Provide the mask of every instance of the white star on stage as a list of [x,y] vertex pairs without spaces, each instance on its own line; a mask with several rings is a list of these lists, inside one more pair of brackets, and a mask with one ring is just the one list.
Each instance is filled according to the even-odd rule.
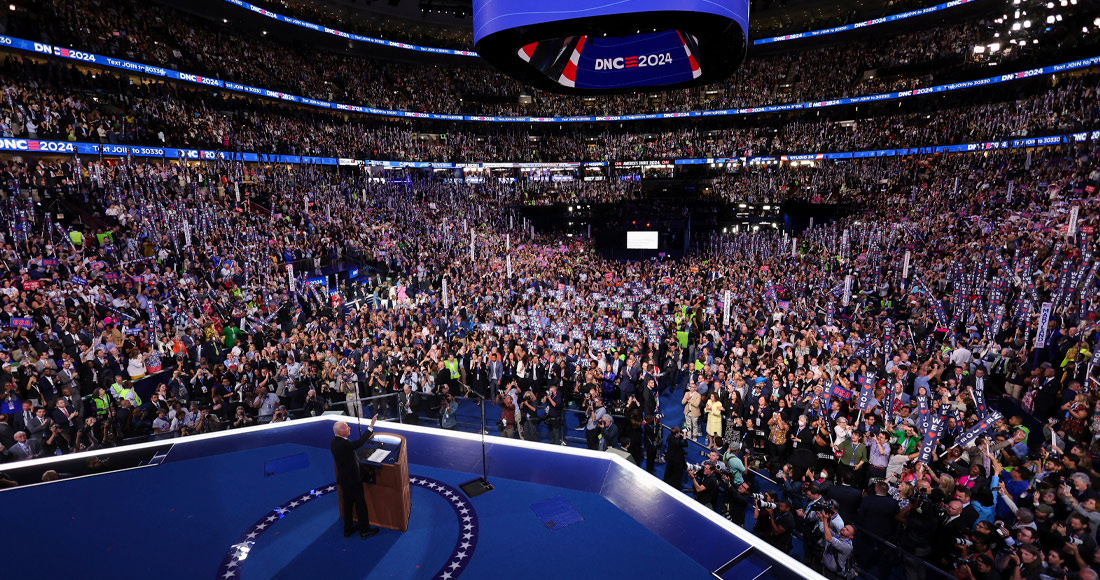
[[467,524],[463,527],[467,530],[470,530],[474,527],[470,524]]
[[457,561],[451,563],[449,567],[453,570],[455,570],[461,567],[461,563]]
[[257,532],[254,532],[247,534],[246,538],[252,539],[254,538],[258,535]]
[[460,545],[460,549],[464,549],[464,550],[469,548],[471,544],[470,542],[464,542]]
[[232,560],[227,564],[227,568],[232,568],[237,566],[238,564],[238,562]]
[[261,523],[256,526],[256,529],[260,529],[260,530],[264,529],[269,525],[267,524]]
[[331,485],[326,488],[327,489],[325,490],[330,492],[335,490],[336,488],[336,486]]
[[278,519],[278,517],[273,515],[274,516],[269,516],[269,517],[265,519],[268,521],[273,521],[277,519]]
[[471,539],[473,538],[473,534],[467,533],[463,534],[463,536],[464,539]]
[[420,484],[421,482],[421,480],[414,478],[412,479],[410,479],[410,483],[416,485]]
[[434,490],[435,489],[438,487],[437,485],[433,483],[429,483],[428,486],[429,488]]
[[441,580],[449,580],[453,577],[452,576],[449,572],[444,572],[441,576]]
[[295,501],[288,504],[292,507],[297,507],[299,504],[299,502]]
[[303,503],[312,499],[309,495],[306,495],[302,497],[301,500]]
[[229,570],[223,576],[223,578],[227,579],[235,575],[235,571]]
[[449,491],[445,491],[443,495],[447,496],[448,497],[452,497],[454,496],[453,492]]
[[278,514],[282,515],[290,511],[284,508],[280,507],[279,508],[275,508],[275,510]]
[[464,516],[463,519],[463,521],[468,522],[472,520],[472,517],[470,516]]
[[467,508],[463,507],[460,511],[461,514],[466,514],[470,511]]
[[460,560],[466,557],[466,553],[464,552],[459,552],[456,554],[456,558]]

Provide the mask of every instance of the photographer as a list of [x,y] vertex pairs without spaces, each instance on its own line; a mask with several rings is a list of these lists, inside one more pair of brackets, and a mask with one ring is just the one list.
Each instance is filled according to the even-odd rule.
[[538,441],[537,430],[537,425],[540,420],[538,413],[537,401],[536,396],[533,390],[529,390],[522,395],[520,406],[520,435],[523,440],[530,441]]
[[832,531],[831,525],[826,525],[828,514],[824,511],[817,513],[823,525],[825,548],[823,558],[824,565],[827,577],[846,580],[854,578],[854,571],[852,565],[853,540],[855,533],[853,526],[849,525],[844,526],[836,536]]
[[588,449],[593,450],[599,450],[600,422],[606,414],[606,410],[603,405],[602,398],[597,395],[588,395],[585,400],[585,415],[587,419],[585,430],[585,435]]
[[844,521],[838,513],[836,503],[824,497],[821,488],[816,484],[809,484],[806,494],[809,501],[804,509],[800,509],[796,513],[798,517],[802,518],[804,551],[806,564],[812,568],[819,571],[823,570],[823,554],[826,546],[825,542],[824,527],[831,527],[834,534],[844,527]]
[[543,397],[543,402],[545,406],[544,420],[547,426],[549,433],[550,444],[553,445],[565,444],[562,437],[562,428],[563,422],[562,412],[563,398],[560,392],[558,385],[551,385],[548,391]]
[[459,405],[452,394],[446,393],[443,397],[439,408],[440,424],[441,428],[450,430],[454,430],[457,425],[457,420],[455,416],[458,410]]
[[255,424],[255,420],[246,413],[245,409],[242,405],[241,407],[237,407],[235,417],[232,423],[232,428],[241,428],[250,426]]
[[789,502],[785,500],[777,501],[774,493],[768,492],[763,500],[757,496],[756,504],[754,508],[754,518],[757,522],[754,526],[754,532],[773,546],[785,552],[790,552],[793,548],[793,529],[796,525]]
[[222,424],[220,420],[216,414],[211,413],[209,408],[203,408],[200,413],[197,424],[195,429],[197,433],[206,433],[221,430]]
[[746,513],[749,505],[753,500],[753,495],[750,486],[746,481],[738,485],[731,483],[730,489],[727,495],[728,510],[727,515],[728,519],[739,526],[744,528]]
[[665,455],[666,462],[665,467],[664,482],[678,490],[682,489],[682,482],[686,464],[685,456],[687,444],[679,427],[672,427],[667,440],[667,449]]
[[698,501],[713,510],[716,510],[716,503],[719,487],[717,472],[713,465],[709,462],[704,462],[698,475],[695,470],[689,471],[689,476]]

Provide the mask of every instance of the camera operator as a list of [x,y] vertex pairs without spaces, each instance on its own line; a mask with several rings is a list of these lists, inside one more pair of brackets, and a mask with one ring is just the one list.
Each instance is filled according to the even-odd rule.
[[790,503],[785,500],[777,500],[774,493],[768,492],[762,500],[758,495],[754,509],[754,518],[757,522],[753,529],[756,534],[778,549],[789,553],[793,548],[793,529],[796,525]]
[[[820,487],[815,483],[807,487],[806,496],[809,501],[804,509],[800,509],[796,513],[802,520],[803,528],[803,539],[806,564],[812,568],[819,571],[823,570],[823,554],[826,546],[824,536],[825,521],[830,526],[834,534],[844,527],[844,520],[839,514],[835,502],[824,497]],[[822,514],[826,516],[823,521]]]
[[601,420],[606,414],[606,410],[603,405],[602,398],[597,395],[587,395],[585,401],[585,415],[587,419],[585,430],[586,441],[588,449],[593,450],[599,450],[599,425]]
[[821,511],[817,513],[823,525],[825,548],[823,558],[826,576],[831,578],[847,580],[854,577],[854,571],[852,565],[853,540],[855,533],[853,526],[845,524],[838,534],[834,534],[830,525],[825,525],[829,517],[827,512]]
[[925,565],[922,561],[928,558],[932,551],[932,545],[945,514],[939,504],[943,496],[942,492],[937,489],[933,490],[929,482],[924,480],[919,480],[915,483],[917,491],[908,504],[898,515],[898,519],[904,523],[899,541],[906,567],[906,573],[908,578],[923,578],[925,574]]
[[719,489],[718,477],[717,472],[713,464],[709,462],[704,462],[698,473],[694,470],[689,471],[689,475],[697,501],[715,511],[715,506]]
[[537,398],[534,390],[528,390],[522,395],[520,406],[520,433],[521,439],[528,441],[538,441],[537,430],[537,425],[540,420],[538,413]]
[[450,430],[454,430],[457,425],[457,421],[455,417],[459,406],[453,395],[449,393],[445,393],[442,398],[439,409],[440,423],[441,428]]
[[562,412],[563,398],[558,385],[552,384],[546,394],[543,396],[542,401],[545,405],[545,409],[544,420],[547,426],[551,445],[564,445],[565,443],[562,437],[562,429],[563,421]]
[[668,484],[678,490],[682,489],[682,483],[684,472],[686,468],[685,453],[687,443],[679,427],[672,427],[667,440],[667,450],[665,454],[666,464],[665,468],[664,481]]
[[728,519],[739,526],[744,527],[746,513],[749,505],[753,500],[753,496],[750,485],[746,482],[739,483],[739,485],[731,483],[730,490],[728,494]]

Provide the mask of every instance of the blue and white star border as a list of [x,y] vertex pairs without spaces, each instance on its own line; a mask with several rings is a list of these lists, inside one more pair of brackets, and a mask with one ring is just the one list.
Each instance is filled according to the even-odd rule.
[[[476,511],[467,496],[453,486],[427,477],[415,476],[410,479],[410,483],[436,493],[446,500],[454,511],[459,523],[459,533],[454,547],[445,565],[431,577],[438,580],[453,580],[459,577],[465,569],[476,547],[479,535],[479,523]],[[335,482],[310,490],[301,496],[297,496],[265,514],[231,545],[216,574],[216,580],[232,580],[241,576],[240,566],[260,537],[290,513],[313,500],[335,492],[337,488]]]

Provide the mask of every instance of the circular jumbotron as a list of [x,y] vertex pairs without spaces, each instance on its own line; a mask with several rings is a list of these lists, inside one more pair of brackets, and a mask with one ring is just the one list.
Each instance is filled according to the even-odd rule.
[[726,79],[745,58],[748,23],[748,0],[566,0],[545,4],[523,0],[474,0],[474,43],[479,54],[503,71],[532,86],[552,92],[575,94],[596,94],[635,91],[648,88],[670,89],[706,84]]

